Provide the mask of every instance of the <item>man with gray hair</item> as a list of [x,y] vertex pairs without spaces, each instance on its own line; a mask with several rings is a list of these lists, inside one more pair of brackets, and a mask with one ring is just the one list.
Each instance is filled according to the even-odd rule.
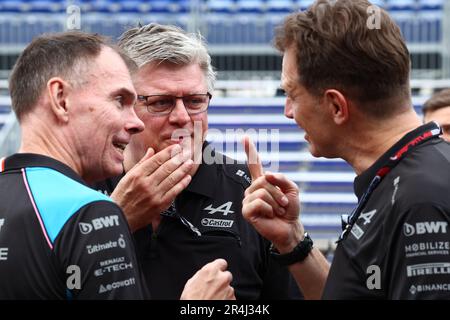
[[[100,36],[77,32],[38,36],[21,54],[12,72],[9,84],[13,109],[23,130],[20,151],[0,161],[0,299],[139,299],[148,298],[128,225],[120,208],[104,195],[90,188],[86,185],[121,173],[124,157],[123,152],[131,137],[144,129],[144,125],[134,111],[136,96],[129,69],[134,63],[117,49]],[[203,267],[188,283],[181,297],[187,299],[211,299],[234,298],[233,290],[230,286],[231,277],[222,258]]]
[[[178,27],[152,24],[127,30],[120,38],[119,45],[137,64],[139,69],[132,79],[139,97],[135,108],[137,115],[146,125],[145,130],[133,138],[125,151],[124,174],[116,179],[109,180],[99,187],[110,194],[124,211],[135,237],[138,254],[141,258],[148,287],[154,299],[177,299],[187,279],[203,264],[215,258],[225,258],[233,275],[232,285],[237,299],[287,299],[294,296],[290,290],[291,278],[287,269],[272,263],[269,253],[270,243],[259,235],[243,218],[241,212],[245,189],[250,185],[248,167],[214,151],[205,139],[208,126],[207,112],[215,79],[210,57],[200,36],[187,33]],[[186,161],[174,164],[171,157],[175,153],[181,153]]]

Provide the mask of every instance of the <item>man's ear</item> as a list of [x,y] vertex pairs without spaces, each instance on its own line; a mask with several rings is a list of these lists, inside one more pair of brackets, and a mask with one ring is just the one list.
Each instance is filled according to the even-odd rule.
[[70,89],[69,83],[58,77],[52,77],[47,83],[47,90],[49,101],[50,101],[51,109],[53,113],[57,119],[63,122],[67,122],[69,118],[67,101],[67,97]]
[[334,122],[338,125],[344,124],[349,118],[349,103],[347,99],[340,91],[334,89],[330,89],[325,91],[324,96],[325,101]]

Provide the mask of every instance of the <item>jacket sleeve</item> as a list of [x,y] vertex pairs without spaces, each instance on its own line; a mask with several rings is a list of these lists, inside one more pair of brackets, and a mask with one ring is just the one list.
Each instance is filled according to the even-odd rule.
[[267,244],[265,252],[266,262],[265,261],[266,267],[263,280],[263,287],[261,293],[260,299],[265,300],[294,300],[303,299],[303,296],[295,280],[289,271],[287,267],[280,265],[270,257],[269,249],[271,244]]
[[136,256],[133,242],[127,222],[118,206],[113,203],[105,201],[97,201],[84,206],[75,214],[68,221],[56,239],[54,251],[62,277],[67,285],[67,298],[72,299],[145,299],[145,291],[143,285],[142,277]]

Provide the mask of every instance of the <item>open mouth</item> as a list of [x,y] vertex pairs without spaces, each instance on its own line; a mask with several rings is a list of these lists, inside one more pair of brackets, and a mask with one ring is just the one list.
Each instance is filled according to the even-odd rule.
[[127,145],[128,144],[124,143],[113,142],[114,147],[120,151],[122,154],[125,149]]

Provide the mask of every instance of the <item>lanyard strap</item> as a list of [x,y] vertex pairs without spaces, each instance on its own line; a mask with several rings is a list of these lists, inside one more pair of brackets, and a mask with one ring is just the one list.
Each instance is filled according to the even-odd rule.
[[411,140],[396,151],[394,155],[390,157],[388,161],[378,170],[375,176],[370,183],[367,189],[362,196],[356,207],[350,215],[342,215],[342,226],[343,230],[337,242],[337,243],[345,239],[358,219],[373,192],[380,183],[387,175],[405,156],[408,150],[412,149],[417,146],[430,139],[438,136],[442,133],[441,129],[438,125],[436,128],[427,131]]

